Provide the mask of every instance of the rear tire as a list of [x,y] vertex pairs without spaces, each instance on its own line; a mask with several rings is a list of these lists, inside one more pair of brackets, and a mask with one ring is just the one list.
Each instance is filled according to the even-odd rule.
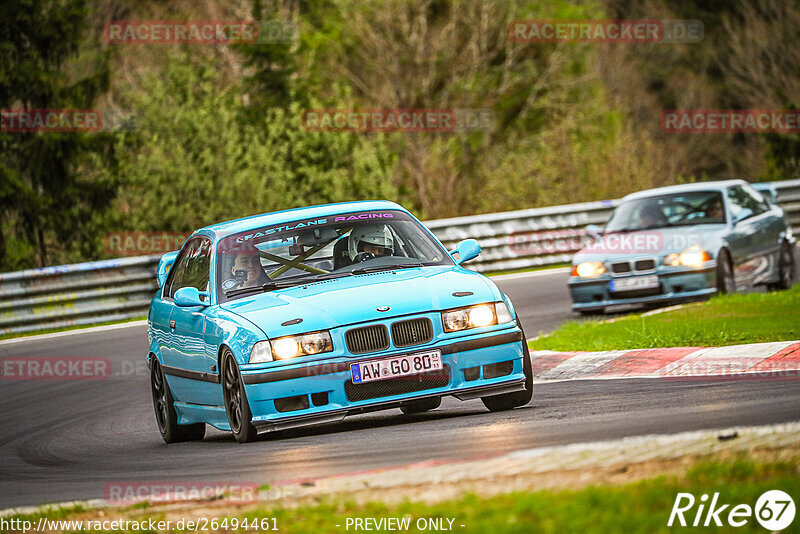
[[731,259],[728,250],[722,249],[717,260],[717,266],[716,281],[718,294],[730,294],[735,293],[736,289]]
[[416,401],[410,402],[407,404],[401,406],[400,409],[403,413],[408,415],[411,414],[421,413],[438,408],[441,404],[441,397],[436,397],[438,398],[423,399]]
[[163,440],[167,443],[173,443],[198,440],[202,440],[204,436],[206,427],[205,423],[198,423],[186,425],[179,425],[176,411],[174,407],[174,400],[159,361],[154,354],[151,358],[151,388],[157,424]]
[[775,290],[786,290],[791,289],[794,281],[795,268],[793,250],[791,246],[787,243],[784,243],[781,248],[779,259],[779,281],[769,285],[769,288]]
[[226,348],[222,356],[221,378],[223,389],[223,394],[228,421],[235,438],[240,443],[254,442],[258,436],[257,430],[252,423],[252,415],[247,398],[242,378],[237,363],[230,350]]
[[481,398],[484,405],[492,412],[504,411],[526,405],[531,401],[533,392],[533,377],[531,360],[524,331],[522,333],[523,355],[523,370],[525,377],[525,390],[517,392],[486,397]]

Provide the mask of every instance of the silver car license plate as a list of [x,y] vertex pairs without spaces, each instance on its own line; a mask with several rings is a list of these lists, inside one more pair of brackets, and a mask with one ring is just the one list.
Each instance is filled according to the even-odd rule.
[[628,291],[654,288],[659,286],[658,275],[650,275],[648,276],[643,276],[611,280],[609,290],[613,292],[622,291]]

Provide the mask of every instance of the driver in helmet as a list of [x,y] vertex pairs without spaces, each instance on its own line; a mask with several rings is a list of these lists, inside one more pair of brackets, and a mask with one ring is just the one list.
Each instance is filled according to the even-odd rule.
[[394,239],[388,226],[381,224],[376,225],[367,225],[355,228],[351,233],[349,237],[348,250],[350,257],[354,262],[358,262],[381,256],[390,256],[394,254]]

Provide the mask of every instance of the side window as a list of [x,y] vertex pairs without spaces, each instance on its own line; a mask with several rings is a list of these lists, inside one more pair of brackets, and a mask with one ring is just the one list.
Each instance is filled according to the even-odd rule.
[[728,189],[728,197],[731,203],[731,213],[734,220],[743,209],[750,209],[754,215],[764,213],[768,208],[762,198],[754,191],[749,191],[741,186],[736,186]]
[[196,288],[200,291],[206,291],[209,282],[210,272],[211,240],[203,238],[193,252],[188,258],[181,286],[179,287],[192,287]]
[[186,243],[176,259],[174,264],[171,270],[170,275],[165,285],[165,297],[173,298],[175,292],[181,285],[185,270],[188,257],[192,254],[192,250],[198,243],[194,240],[190,241],[192,242]]
[[169,280],[167,281],[165,295],[173,299],[177,290],[184,287],[196,287],[201,291],[205,290],[209,279],[209,273],[211,242],[206,238],[195,238],[185,245],[175,263]]

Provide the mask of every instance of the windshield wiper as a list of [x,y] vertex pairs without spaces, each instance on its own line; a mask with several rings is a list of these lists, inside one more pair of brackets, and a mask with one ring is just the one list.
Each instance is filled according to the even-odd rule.
[[335,273],[328,273],[320,274],[315,276],[312,281],[321,281],[351,276],[354,274],[349,271],[345,272]]
[[230,290],[225,292],[226,298],[253,292],[265,292],[283,288],[291,287],[295,285],[300,285],[315,280],[307,275],[300,275],[291,277],[281,278],[278,280],[271,280],[260,286],[254,286]]
[[235,289],[225,292],[226,297],[231,297],[245,294],[253,292],[265,292],[270,291],[284,287],[288,287],[288,285],[274,281],[270,281],[260,286],[254,286],[242,288]]
[[423,267],[425,265],[420,262],[413,262],[415,263],[384,265],[368,267],[362,267],[354,269],[350,272],[353,274],[364,274],[383,271],[407,268]]

